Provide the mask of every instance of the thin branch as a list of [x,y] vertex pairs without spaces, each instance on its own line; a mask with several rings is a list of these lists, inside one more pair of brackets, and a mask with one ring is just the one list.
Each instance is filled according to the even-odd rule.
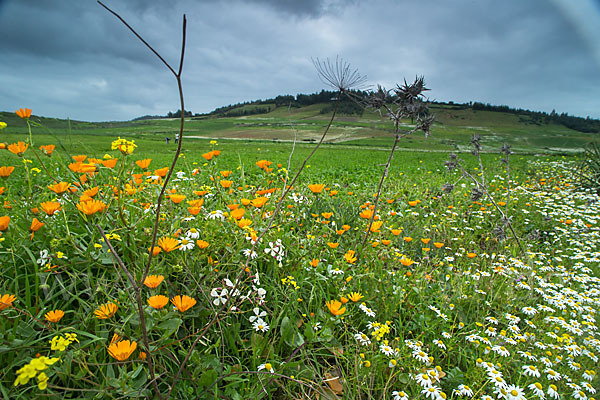
[[139,35],[120,15],[114,11],[98,0],[97,2],[104,8],[112,14],[122,22],[140,41],[154,53],[171,72],[175,75],[177,75],[173,68],[168,64],[158,52]]
[[97,223],[96,226],[108,247],[110,252],[126,275],[131,285],[133,286],[136,298],[138,313],[142,330],[142,335],[145,349],[147,354],[146,359],[156,395],[159,399],[162,399],[156,379],[150,348],[148,335],[146,327],[142,298],[141,300],[141,288],[137,286],[137,283],[117,253],[102,229]]

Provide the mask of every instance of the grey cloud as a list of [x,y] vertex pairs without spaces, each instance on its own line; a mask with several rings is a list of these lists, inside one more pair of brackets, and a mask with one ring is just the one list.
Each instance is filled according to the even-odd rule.
[[[178,64],[181,35],[181,17],[186,12],[188,19],[188,38],[183,80],[187,107],[195,112],[205,112],[220,106],[241,101],[320,90],[322,86],[311,63],[312,56],[322,58],[341,56],[369,78],[369,83],[389,85],[423,74],[432,89],[429,93],[434,99],[461,101],[475,100],[535,109],[566,111],[570,113],[600,117],[600,78],[598,61],[574,24],[572,15],[566,15],[552,3],[539,0],[523,1],[476,1],[320,0],[298,1],[255,0],[157,1],[130,0],[106,2],[119,13],[174,66]],[[173,78],[154,56],[115,18],[91,0],[69,0],[55,1],[11,0],[0,3],[0,83],[2,90],[0,110],[10,110],[27,105],[44,115],[96,120],[128,119],[144,114],[162,114],[177,108],[177,95]]]

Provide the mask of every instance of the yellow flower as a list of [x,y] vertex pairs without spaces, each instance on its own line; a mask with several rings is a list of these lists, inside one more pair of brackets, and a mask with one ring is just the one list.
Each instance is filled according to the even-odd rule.
[[330,302],[326,302],[326,305],[329,310],[333,315],[338,316],[344,314],[346,310],[346,307],[341,307],[342,305],[341,301],[333,300],[328,301]]
[[8,125],[4,122],[0,121],[0,130],[6,128],[7,126]]
[[47,383],[48,379],[47,375],[43,372],[39,374],[37,378],[38,382],[38,388],[41,390],[45,390],[47,387]]
[[197,301],[193,298],[186,295],[180,296],[182,295],[179,295],[172,298],[171,302],[180,312],[184,312],[195,305]]
[[355,256],[355,252],[354,250],[350,250],[346,253],[345,253],[344,257],[347,263],[353,264],[357,261],[357,257]]
[[347,297],[353,302],[357,302],[364,297],[361,293],[357,292],[351,292]]
[[108,352],[110,356],[111,356],[119,361],[124,361],[128,359],[137,347],[137,343],[135,341],[124,340],[113,343],[111,343],[108,348]]
[[118,139],[112,142],[111,146],[111,150],[120,150],[123,155],[127,155],[132,154],[137,145],[135,145],[133,140],[131,141],[125,140],[127,139],[122,139],[119,137]]
[[118,309],[118,305],[114,303],[106,303],[102,305],[94,312],[94,313],[97,318],[100,319],[107,319],[112,317],[116,313]]

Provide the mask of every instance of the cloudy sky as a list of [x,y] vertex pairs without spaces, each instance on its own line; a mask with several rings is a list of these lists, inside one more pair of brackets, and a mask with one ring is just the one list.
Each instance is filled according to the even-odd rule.
[[[182,14],[188,17],[188,40],[183,78],[186,109],[202,113],[223,105],[284,94],[310,93],[323,89],[311,60],[341,57],[368,78],[367,84],[390,87],[406,78],[424,75],[433,100],[463,102],[472,100],[532,109],[600,118],[600,0],[223,0],[172,0],[168,1],[106,0],[106,4],[120,14],[176,68],[179,60]],[[114,17],[92,0],[0,0],[0,111],[10,111],[27,106],[38,115],[94,121],[131,119],[146,114],[165,114],[178,108],[178,96],[174,76]]]

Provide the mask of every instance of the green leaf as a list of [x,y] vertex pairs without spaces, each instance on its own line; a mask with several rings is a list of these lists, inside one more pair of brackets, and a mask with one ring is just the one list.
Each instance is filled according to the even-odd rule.
[[215,382],[218,376],[218,372],[213,369],[208,369],[203,372],[198,379],[197,382],[200,386],[204,386],[205,387],[210,385],[214,382]]
[[180,318],[174,317],[160,323],[154,328],[160,331],[163,331],[162,336],[164,338],[170,337],[178,330],[182,323],[182,321]]

